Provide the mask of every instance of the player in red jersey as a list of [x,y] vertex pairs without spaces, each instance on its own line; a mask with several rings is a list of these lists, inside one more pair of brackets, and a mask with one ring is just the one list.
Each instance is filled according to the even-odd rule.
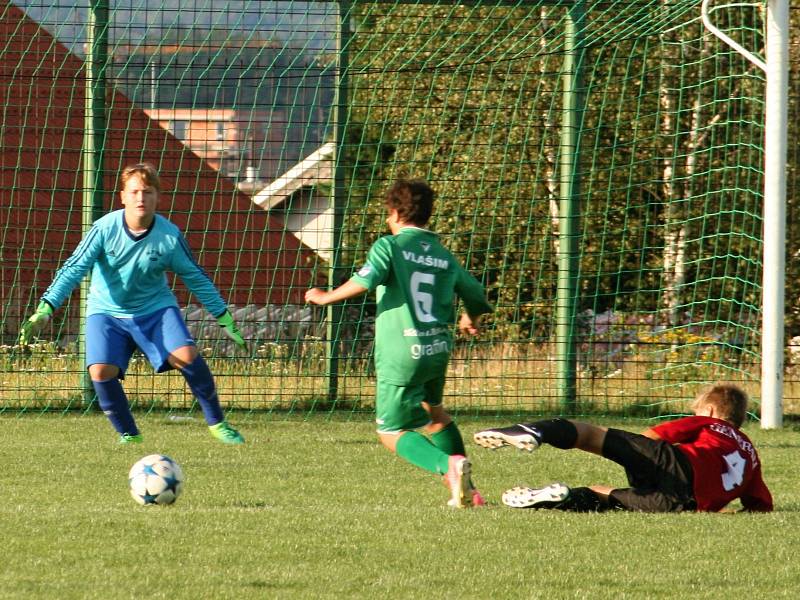
[[600,455],[625,467],[630,488],[618,488],[602,485],[574,488],[558,483],[541,488],[516,487],[503,493],[503,503],[518,508],[553,508],[583,512],[607,510],[611,508],[647,512],[720,511],[737,498],[745,511],[769,512],[773,510],[772,497],[762,477],[761,462],[752,442],[739,428],[745,420],[748,401],[746,393],[733,384],[716,384],[698,396],[691,407],[695,415],[663,423],[640,434],[559,418],[481,431],[474,435],[475,442],[489,449],[509,445],[530,451],[545,443],[563,449],[579,449]]

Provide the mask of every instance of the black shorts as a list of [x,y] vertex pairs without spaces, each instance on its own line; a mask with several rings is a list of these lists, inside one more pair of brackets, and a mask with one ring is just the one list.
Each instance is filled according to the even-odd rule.
[[628,510],[646,512],[676,512],[697,510],[693,490],[693,470],[688,458],[675,446],[660,440],[654,440],[642,435],[617,429],[608,429],[602,451],[603,456],[621,465],[626,471],[630,488],[616,489],[611,493],[609,498],[613,505]]

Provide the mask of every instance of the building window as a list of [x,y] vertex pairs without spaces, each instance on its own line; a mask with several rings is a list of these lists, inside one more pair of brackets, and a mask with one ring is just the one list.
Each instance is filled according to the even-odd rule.
[[175,120],[168,123],[168,129],[172,135],[181,140],[185,140],[187,131],[187,121],[179,120]]

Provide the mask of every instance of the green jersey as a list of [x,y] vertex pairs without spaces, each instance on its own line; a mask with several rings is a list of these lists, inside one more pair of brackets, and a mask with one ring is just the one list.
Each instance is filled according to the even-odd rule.
[[398,234],[382,237],[369,250],[366,264],[350,279],[356,283],[371,290],[376,290],[378,312],[376,322],[375,361],[378,379],[396,385],[418,384],[443,375],[446,369],[453,343],[453,325],[455,321],[455,294],[462,298],[468,315],[475,317],[493,310],[485,297],[483,286],[461,266],[433,232],[415,227],[404,227]]

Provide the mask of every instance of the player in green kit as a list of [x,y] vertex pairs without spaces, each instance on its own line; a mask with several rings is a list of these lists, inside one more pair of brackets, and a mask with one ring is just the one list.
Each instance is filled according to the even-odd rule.
[[[493,310],[485,297],[483,286],[461,266],[433,232],[424,228],[433,212],[434,192],[423,180],[400,180],[389,189],[385,202],[391,235],[378,239],[369,251],[366,263],[350,280],[333,290],[310,289],[305,296],[307,302],[324,305],[348,299],[376,289],[378,312],[376,323],[375,362],[377,376],[376,413],[377,431],[382,444],[407,461],[428,471],[443,476],[453,495],[448,504],[457,507],[479,506],[486,503],[473,485],[470,475],[471,468],[459,430],[443,406],[443,393],[446,371],[453,344],[454,304],[456,295],[462,299],[465,309],[458,323],[459,330],[472,336],[478,333],[480,316]],[[415,431],[422,428],[429,434],[430,439]]]

